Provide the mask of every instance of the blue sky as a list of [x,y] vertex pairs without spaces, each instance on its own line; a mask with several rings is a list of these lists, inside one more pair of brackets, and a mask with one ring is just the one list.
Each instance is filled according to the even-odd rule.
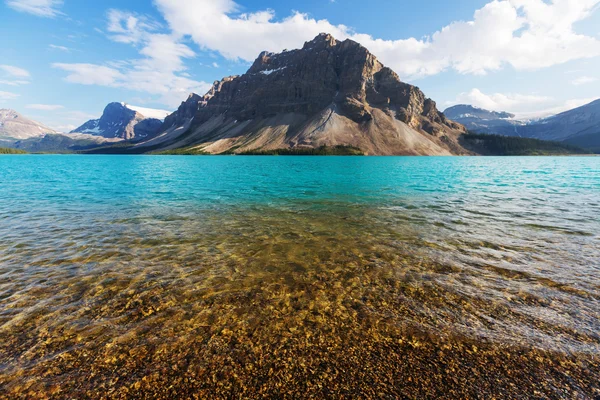
[[229,75],[242,74],[261,50],[278,51],[300,47],[320,32],[329,32],[339,39],[351,38],[363,44],[408,82],[417,85],[443,109],[455,103],[469,103],[486,108],[511,111],[526,117],[560,111],[600,98],[600,0],[468,0],[457,2],[431,0],[427,3],[398,0],[334,0],[277,1],[271,0],[131,0],[126,2],[111,0],[0,0],[0,33],[3,39],[0,61],[0,107],[15,109],[58,130],[67,131],[100,114],[107,102],[120,101],[144,107],[172,110],[193,91],[203,94],[210,82]]

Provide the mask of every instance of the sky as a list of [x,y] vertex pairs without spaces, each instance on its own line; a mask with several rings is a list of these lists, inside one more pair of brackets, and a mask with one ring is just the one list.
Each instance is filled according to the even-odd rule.
[[523,118],[552,114],[585,104],[600,97],[600,0],[431,0],[426,3],[414,0],[303,0],[127,0],[0,0],[0,108],[10,108],[60,131],[70,131],[90,119],[99,117],[107,103],[117,101],[148,108],[174,110],[192,92],[204,94],[213,82],[226,76],[243,74],[260,52],[299,48],[323,31],[339,39],[352,39],[364,45],[386,65],[395,70],[403,81],[419,86],[442,109],[457,104],[470,104],[491,110],[512,112]]

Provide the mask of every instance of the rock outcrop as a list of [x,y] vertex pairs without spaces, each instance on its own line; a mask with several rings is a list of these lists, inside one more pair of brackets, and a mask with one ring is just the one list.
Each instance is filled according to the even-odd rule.
[[159,131],[163,124],[161,120],[153,118],[147,118],[139,112],[129,107],[124,103],[119,103],[115,102],[107,105],[100,119],[91,120],[71,132],[99,136],[106,138],[117,138],[125,140],[139,140],[148,138],[153,136]]
[[[212,153],[230,152],[241,153],[248,151],[344,145],[357,147],[369,154],[468,154],[458,143],[458,137],[465,132],[464,127],[447,119],[437,108],[435,102],[427,98],[420,89],[401,81],[396,73],[383,65],[366,48],[351,40],[341,42],[326,34],[321,34],[298,50],[287,51],[277,54],[266,52],[261,53],[245,75],[226,78],[217,82],[205,96],[192,95],[177,112],[167,118],[160,135],[139,145],[140,149],[173,149],[183,147],[193,147]],[[195,106],[195,113],[190,120],[191,111]]]

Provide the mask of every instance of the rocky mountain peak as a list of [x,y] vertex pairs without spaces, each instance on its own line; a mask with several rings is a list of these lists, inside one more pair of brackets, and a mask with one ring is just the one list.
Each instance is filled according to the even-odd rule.
[[291,112],[309,115],[334,104],[342,113],[356,122],[362,123],[372,119],[371,109],[375,107],[388,110],[400,120],[417,129],[423,129],[435,135],[445,129],[435,124],[448,126],[453,129],[460,129],[459,125],[451,123],[438,111],[435,102],[428,100],[418,88],[402,82],[395,72],[385,66],[361,44],[351,40],[339,41],[324,32],[305,44],[301,50],[285,51],[281,53],[262,52],[247,73],[239,77],[230,77],[216,83],[204,97],[205,102],[194,123],[202,123],[216,112],[226,111],[238,120],[245,120],[259,116],[263,117],[282,112]]
[[107,105],[104,110],[102,116],[98,119],[90,120],[70,133],[76,133],[89,134],[99,136],[106,138],[117,138],[127,140],[133,140],[145,138],[151,136],[158,131],[163,124],[161,120],[153,118],[147,118],[139,112],[129,107],[126,103],[116,102],[112,102]]
[[108,104],[105,108],[103,112],[104,117],[120,119],[118,118],[134,118],[138,113],[131,109],[127,108],[125,104],[120,102],[113,102]]
[[[281,124],[288,133],[295,129],[307,129],[289,121],[310,121],[323,118],[330,122],[333,117],[345,118],[350,123],[363,130],[381,129],[377,134],[383,134],[382,117],[391,130],[398,124],[428,135],[440,146],[447,147],[446,143],[438,142],[448,135],[465,131],[462,126],[446,119],[437,109],[435,102],[427,98],[419,88],[402,82],[396,73],[382,64],[367,48],[352,40],[337,41],[333,36],[324,33],[305,43],[302,49],[274,53],[265,51],[260,54],[246,73],[240,76],[228,77],[214,83],[211,89],[198,102],[193,120],[187,120],[186,131],[201,131],[213,131],[217,136],[232,129],[241,136],[250,131],[248,127],[263,121],[270,130],[275,128],[270,124]],[[178,131],[175,126],[168,127],[167,122],[183,121],[174,117],[165,121],[164,131],[174,132]],[[220,130],[216,128],[222,124],[234,124]],[[265,139],[272,147],[274,141]],[[315,139],[302,139],[312,143]],[[380,152],[397,152],[389,149]]]
[[333,36],[327,33],[321,33],[312,40],[305,43],[303,49],[304,50],[318,49],[331,48],[337,46],[340,42],[336,40]]
[[14,119],[19,117],[20,115],[15,110],[9,109],[0,109],[0,122],[2,122],[9,119]]

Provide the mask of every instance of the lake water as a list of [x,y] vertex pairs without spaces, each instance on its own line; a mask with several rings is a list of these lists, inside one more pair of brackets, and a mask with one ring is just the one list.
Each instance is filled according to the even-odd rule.
[[593,398],[600,395],[600,157],[481,158],[333,157],[1,156],[0,161],[0,398],[121,398],[125,397],[270,398],[426,398]]

